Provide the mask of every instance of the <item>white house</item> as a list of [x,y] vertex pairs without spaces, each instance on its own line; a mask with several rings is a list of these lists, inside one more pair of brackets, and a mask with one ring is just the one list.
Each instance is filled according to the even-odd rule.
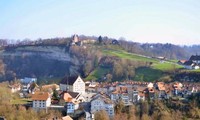
[[32,100],[33,100],[32,104],[33,108],[46,108],[50,106],[51,104],[51,100],[50,96],[48,92],[34,92],[36,93],[32,94]]
[[111,118],[112,117],[114,116],[114,105],[112,101],[113,100],[108,99],[110,98],[104,94],[97,94],[96,97],[95,95],[91,101],[91,112],[94,116],[95,112],[102,110],[105,110]]
[[77,92],[83,94],[85,93],[85,84],[83,80],[82,80],[80,76],[76,77],[65,77],[60,83],[60,90],[64,91],[68,91]]

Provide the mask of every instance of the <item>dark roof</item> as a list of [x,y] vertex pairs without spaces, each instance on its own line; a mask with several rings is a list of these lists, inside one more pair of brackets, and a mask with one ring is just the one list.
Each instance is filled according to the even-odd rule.
[[64,92],[60,93],[60,96],[64,96],[65,92],[66,93],[70,94],[73,98],[75,98],[79,96],[80,96],[78,92],[66,91],[62,91]]
[[76,80],[77,80],[78,76],[74,76],[72,77],[64,77],[61,81],[60,83],[63,84],[73,85]]
[[68,91],[66,92],[68,93],[74,98],[76,98],[79,94],[80,93]]
[[193,63],[193,62],[189,60],[190,61],[187,61],[183,64],[186,65],[192,65]]
[[189,60],[200,60],[200,55],[192,55]]
[[120,43],[116,40],[112,40],[112,44],[118,44]]

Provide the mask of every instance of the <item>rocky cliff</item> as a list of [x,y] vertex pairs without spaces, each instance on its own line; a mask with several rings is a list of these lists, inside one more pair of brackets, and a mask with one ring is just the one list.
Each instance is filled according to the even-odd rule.
[[14,78],[15,77],[19,78],[26,77],[62,77],[66,75],[70,75],[77,74],[81,73],[80,68],[81,66],[78,59],[69,53],[69,47],[67,46],[19,46],[17,47],[13,47],[7,48],[1,51],[0,56],[4,64],[3,71],[1,74],[1,80],[5,80],[5,79],[9,80]]

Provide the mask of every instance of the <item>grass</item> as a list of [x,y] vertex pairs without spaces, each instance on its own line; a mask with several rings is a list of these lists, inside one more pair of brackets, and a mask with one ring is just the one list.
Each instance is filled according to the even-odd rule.
[[121,50],[116,51],[112,50],[105,50],[102,52],[106,55],[109,55],[116,56],[123,59],[138,60],[136,61],[152,62],[153,64],[153,69],[157,69],[163,71],[168,71],[176,69],[179,69],[183,67],[181,66],[177,64],[176,65],[176,60],[170,60],[170,62],[158,62],[160,61],[149,57],[147,57],[140,55],[129,53],[125,51]]
[[187,69],[184,71],[189,72],[194,72],[199,73],[200,71],[200,69],[196,69],[188,70]]
[[152,58],[149,58],[144,56],[131,53],[125,52],[127,51],[120,50],[114,51],[116,50],[103,50],[103,53],[106,55],[116,56],[123,59],[127,59],[140,61],[151,62],[157,62],[159,61]]
[[89,74],[85,79],[86,80],[97,80],[103,76],[111,70],[108,68],[99,67],[97,68],[91,73],[90,72],[90,76]]
[[167,61],[171,62],[176,63],[180,60],[172,59]]
[[152,68],[163,71],[169,71],[182,68],[182,66],[180,66],[180,65],[168,62],[159,62],[161,63],[153,64]]
[[149,67],[140,67],[136,69],[135,74],[134,80],[139,81],[148,81],[148,82],[157,80],[158,79],[163,76],[163,72],[161,70],[153,69]]
[[26,104],[31,102],[31,100],[29,99],[24,98],[20,99],[22,98],[18,98],[11,101],[12,104]]

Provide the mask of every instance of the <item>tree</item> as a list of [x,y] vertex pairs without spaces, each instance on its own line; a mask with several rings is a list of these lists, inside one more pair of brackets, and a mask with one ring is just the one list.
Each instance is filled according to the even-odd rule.
[[57,90],[54,89],[53,91],[53,95],[52,96],[54,100],[58,100],[58,94]]
[[166,111],[161,111],[160,120],[172,120],[172,117],[169,115],[171,114]]
[[4,83],[6,82],[0,84],[0,105],[6,104],[10,104],[10,101],[12,98],[11,90],[8,88],[7,89],[8,83]]
[[137,118],[136,113],[136,109],[135,105],[130,105],[132,106],[129,106],[128,119],[131,120],[136,120]]
[[119,77],[118,78],[123,76],[123,69],[122,65],[118,62],[115,62],[113,68],[113,75],[114,73],[115,77]]
[[94,119],[97,120],[109,120],[109,117],[106,111],[105,110],[101,110],[97,112],[94,114]]
[[99,36],[98,39],[99,44],[102,44],[103,40],[101,36]]
[[114,108],[115,110],[116,115],[117,114],[120,114],[121,113],[123,108],[124,108],[124,104],[122,100],[119,100],[117,104],[116,104]]
[[89,75],[89,74],[91,71],[93,67],[92,65],[92,61],[90,60],[86,61],[86,62],[84,66],[84,74],[85,76]]
[[111,74],[107,74],[106,76],[107,80],[107,82],[112,82],[112,75]]
[[5,75],[5,66],[3,62],[4,61],[0,59],[0,75]]
[[[148,114],[142,114],[141,120],[150,120],[150,116],[149,118]],[[162,120],[161,118],[160,120]]]

